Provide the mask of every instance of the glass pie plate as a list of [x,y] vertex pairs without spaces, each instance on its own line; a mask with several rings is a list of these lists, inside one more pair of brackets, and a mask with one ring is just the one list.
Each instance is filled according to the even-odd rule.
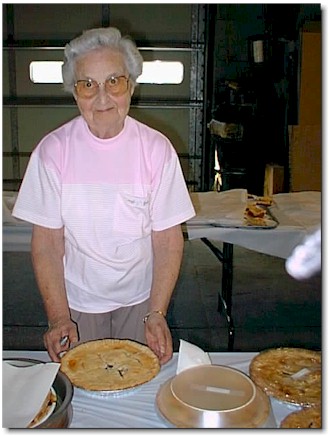
[[200,365],[183,371],[163,384],[157,393],[156,402],[160,414],[165,420],[178,428],[276,428],[276,424],[269,399],[253,382],[247,375],[240,371],[226,366],[214,365]]

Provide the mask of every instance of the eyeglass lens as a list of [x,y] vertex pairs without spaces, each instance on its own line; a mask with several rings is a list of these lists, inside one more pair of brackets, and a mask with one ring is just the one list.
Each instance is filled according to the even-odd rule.
[[[112,77],[108,79],[104,83],[105,89],[109,94],[118,96],[123,94],[127,91],[128,87],[128,79],[124,76],[120,76],[116,77]],[[76,91],[78,96],[82,97],[86,97],[86,98],[95,96],[98,92],[101,84],[91,79],[89,80],[79,80],[75,85]]]

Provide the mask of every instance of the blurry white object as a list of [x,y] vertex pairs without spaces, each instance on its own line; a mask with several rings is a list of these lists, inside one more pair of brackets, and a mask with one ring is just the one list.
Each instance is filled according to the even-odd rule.
[[287,260],[285,265],[287,271],[290,275],[296,279],[301,280],[309,278],[315,274],[321,271],[321,227],[319,229],[305,238],[302,244],[297,246]]

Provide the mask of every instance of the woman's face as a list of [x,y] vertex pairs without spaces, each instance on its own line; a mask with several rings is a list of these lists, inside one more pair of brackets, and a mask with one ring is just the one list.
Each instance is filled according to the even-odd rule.
[[135,88],[129,79],[126,90],[123,94],[117,95],[113,95],[105,90],[104,82],[112,76],[129,76],[128,72],[125,66],[123,55],[118,51],[104,47],[92,51],[76,59],[75,70],[76,81],[83,80],[93,80],[101,84],[97,89],[96,95],[89,97],[79,96],[75,89],[74,96],[81,114],[86,121],[92,133],[99,138],[110,138],[116,136],[123,128],[125,118],[129,112],[131,97]]

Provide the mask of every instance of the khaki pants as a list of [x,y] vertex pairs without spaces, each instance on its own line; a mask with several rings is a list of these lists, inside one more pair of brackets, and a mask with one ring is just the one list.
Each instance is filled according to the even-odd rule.
[[143,317],[147,314],[149,306],[149,299],[139,304],[133,306],[120,308],[114,311],[105,313],[84,313],[71,309],[71,317],[73,321],[77,323],[79,336],[79,343],[92,340],[107,338],[114,338],[135,340],[144,344],[146,343],[144,329]]

